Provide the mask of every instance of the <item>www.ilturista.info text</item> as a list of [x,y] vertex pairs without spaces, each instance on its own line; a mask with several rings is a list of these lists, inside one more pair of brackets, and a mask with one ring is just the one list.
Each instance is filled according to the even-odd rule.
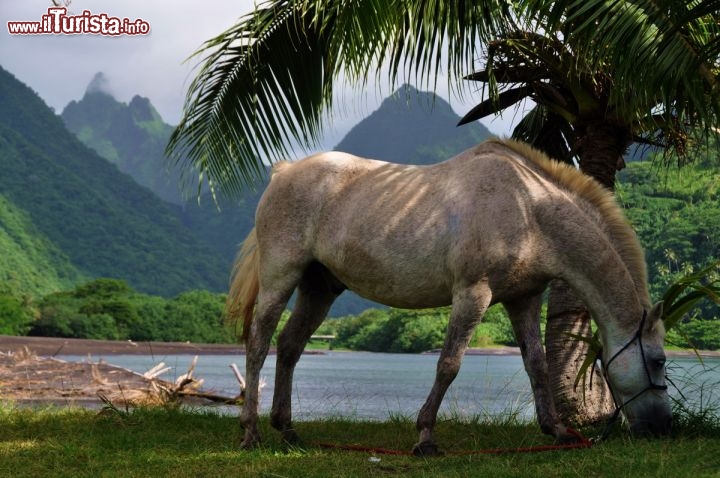
[[31,35],[36,34],[90,34],[114,36],[121,35],[147,35],[150,31],[149,23],[141,19],[131,20],[127,18],[121,18],[110,16],[105,13],[93,14],[88,10],[84,10],[81,15],[68,15],[66,7],[50,7],[42,17],[40,21],[7,21],[9,34]]

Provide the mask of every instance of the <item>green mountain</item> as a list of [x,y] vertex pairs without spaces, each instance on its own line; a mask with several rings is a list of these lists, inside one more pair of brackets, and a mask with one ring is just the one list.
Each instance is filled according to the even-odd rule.
[[129,104],[118,102],[108,91],[107,80],[102,73],[97,73],[86,89],[84,97],[79,101],[72,101],[64,108],[61,117],[68,129],[73,133],[86,145],[117,166],[119,170],[131,176],[141,185],[149,189],[162,199],[172,203],[181,204],[183,200],[180,188],[180,172],[164,160],[164,150],[173,128],[165,123],[147,98],[135,95]]
[[404,85],[384,100],[379,108],[355,126],[334,149],[365,157],[406,164],[432,164],[449,158],[493,136],[484,126],[477,122],[459,127],[455,127],[460,119],[447,102],[432,93],[419,91],[410,85]]
[[171,208],[181,222],[192,231],[209,248],[218,253],[224,262],[223,276],[227,278],[239,244],[254,224],[254,211],[264,186],[260,185],[258,191],[248,191],[239,198],[228,199],[219,198],[219,205],[209,196],[200,197],[200,201],[192,200],[186,201],[181,194],[179,171],[170,167],[164,155],[164,150],[173,128],[162,119],[148,99],[135,95],[128,105],[112,97],[108,79],[101,73],[97,73],[87,87],[82,100],[72,101],[64,108],[61,117],[67,128],[76,135],[78,139],[130,176],[139,184],[146,187],[162,199],[177,206]]
[[[169,296],[191,288],[225,290],[227,282],[227,266],[216,252],[206,247],[181,221],[176,210],[84,145],[66,129],[63,123],[34,92],[0,67],[0,163],[2,167],[0,178],[0,193],[31,222],[36,230],[67,258],[81,276],[122,278],[139,291]],[[58,271],[58,275],[72,280],[73,274]]]

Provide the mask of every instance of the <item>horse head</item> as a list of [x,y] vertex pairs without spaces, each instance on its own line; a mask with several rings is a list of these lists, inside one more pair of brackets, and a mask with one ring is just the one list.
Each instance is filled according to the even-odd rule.
[[668,435],[671,429],[672,415],[665,377],[665,364],[666,358],[663,348],[665,333],[662,317],[662,302],[654,306],[650,312],[643,312],[643,316],[635,335],[624,342],[604,344],[602,360],[603,369],[617,407],[622,411],[629,423],[632,433],[636,435],[652,434],[657,435]]

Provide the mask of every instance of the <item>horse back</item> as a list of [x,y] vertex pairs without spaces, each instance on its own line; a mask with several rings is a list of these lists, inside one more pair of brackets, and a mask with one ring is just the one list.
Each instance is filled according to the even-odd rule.
[[496,291],[513,289],[547,275],[540,268],[546,249],[533,210],[538,201],[563,197],[563,193],[537,169],[498,144],[484,143],[447,161],[429,166],[410,166],[365,159],[338,152],[324,153],[278,167],[258,207],[256,221],[259,247],[283,261],[301,264],[318,261],[350,288],[370,299],[399,307],[429,307],[449,304],[457,284],[486,279],[497,282]]

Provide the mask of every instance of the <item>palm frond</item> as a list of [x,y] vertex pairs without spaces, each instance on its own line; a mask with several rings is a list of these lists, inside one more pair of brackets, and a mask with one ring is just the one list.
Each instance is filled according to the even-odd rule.
[[[565,22],[575,25],[568,39],[592,65],[614,65],[615,102],[627,112],[638,110],[637,105],[665,105],[665,113],[695,124],[709,125],[716,121],[720,112],[720,88],[716,70],[719,50],[716,42],[720,32],[718,0],[693,1],[661,0],[635,0],[620,2],[605,0],[568,0],[563,2],[567,16]],[[549,3],[535,0],[535,4]]]
[[[602,345],[598,334],[596,333],[589,337],[575,334],[565,334],[578,342],[584,342],[588,347],[587,353],[582,363],[579,368],[573,385],[576,390],[579,384],[583,393],[583,399],[585,399],[585,391],[588,390],[588,381],[592,382],[592,375],[595,371],[595,365],[600,357],[602,352]],[[590,377],[587,376],[590,372]],[[592,383],[589,384],[591,388]]]
[[682,277],[669,286],[662,298],[664,305],[663,319],[668,330],[678,325],[701,300],[708,300],[720,305],[720,279],[717,275],[720,271],[720,261],[716,261],[698,271]]
[[167,147],[167,154],[214,188],[218,186],[226,193],[236,193],[264,173],[264,163],[286,158],[294,153],[293,145],[307,148],[316,145],[321,137],[324,117],[330,110],[333,100],[333,84],[343,75],[351,83],[363,88],[369,78],[385,76],[392,85],[401,75],[435,89],[440,71],[445,70],[450,86],[461,84],[457,80],[471,70],[480,39],[488,39],[511,18],[506,2],[487,0],[480,2],[449,2],[422,0],[366,0],[349,2],[340,0],[272,0],[263,3],[232,27],[204,44],[191,58],[201,60],[198,73],[188,90],[182,118]]
[[[197,76],[190,86],[183,116],[168,145],[169,154],[207,178],[212,188],[217,183],[234,192],[263,174],[262,157],[276,159],[288,153],[291,139],[298,137],[310,142],[318,138],[319,113],[330,94],[332,83],[326,74],[325,60],[322,54],[325,38],[291,2],[275,2],[270,7],[260,8],[233,27],[207,42],[194,56],[206,55]],[[301,82],[303,88],[302,95],[298,98],[298,87]],[[269,63],[268,58],[275,58],[275,64]]]
[[545,105],[537,104],[518,124],[513,131],[512,137],[532,145],[546,154],[553,159],[571,164],[574,153],[570,145],[575,143],[575,135],[572,125],[563,117],[549,110]]
[[456,124],[460,126],[485,117],[491,114],[497,113],[529,97],[532,93],[532,89],[526,86],[505,90],[496,97],[484,101],[474,107]]

